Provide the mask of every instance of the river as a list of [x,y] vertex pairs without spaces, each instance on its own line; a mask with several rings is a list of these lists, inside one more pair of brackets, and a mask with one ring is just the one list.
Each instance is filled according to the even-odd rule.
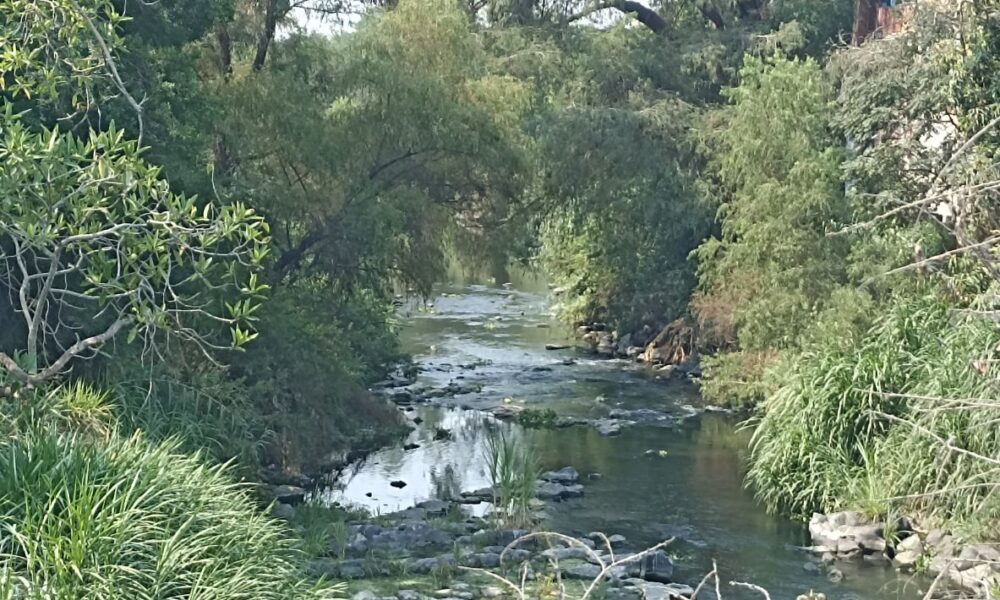
[[[484,411],[508,401],[536,408],[551,408],[561,415],[600,417],[612,408],[649,408],[684,416],[700,403],[697,387],[686,381],[662,381],[651,371],[625,362],[595,359],[577,349],[545,351],[545,343],[571,343],[567,329],[552,319],[548,292],[541,282],[525,279],[512,288],[468,282],[442,286],[430,307],[413,302],[401,309],[403,347],[424,368],[417,382],[439,388],[452,382],[482,385],[482,392],[444,399],[437,405],[420,405],[409,415],[421,421],[406,442],[420,447],[406,451],[400,446],[379,451],[349,469],[326,494],[327,500],[365,507],[377,514],[406,508],[422,500],[452,496],[489,485],[483,453],[484,426],[493,417]],[[742,485],[748,433],[740,430],[734,417],[710,412],[674,427],[632,427],[613,437],[602,437],[592,427],[528,430],[513,426],[515,433],[534,449],[544,470],[571,465],[585,476],[585,497],[551,505],[545,528],[576,534],[598,531],[624,534],[635,546],[651,545],[670,537],[677,538],[670,549],[677,565],[675,580],[693,585],[717,560],[723,583],[733,580],[751,582],[769,589],[775,600],[814,590],[826,593],[828,598],[859,599],[914,598],[917,586],[884,567],[855,563],[837,564],[845,576],[838,584],[804,567],[810,557],[798,547],[809,543],[804,525],[767,514]],[[434,440],[438,427],[451,431],[450,440]],[[388,485],[396,479],[407,482],[402,490]],[[734,590],[723,597],[750,597]]]

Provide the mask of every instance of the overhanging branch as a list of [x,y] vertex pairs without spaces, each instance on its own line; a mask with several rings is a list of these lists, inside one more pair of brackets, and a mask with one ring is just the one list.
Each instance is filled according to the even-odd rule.
[[667,21],[654,10],[634,0],[607,0],[595,3],[581,11],[567,18],[565,22],[573,22],[585,18],[598,11],[609,9],[614,9],[625,14],[634,15],[637,20],[655,33],[660,33],[667,29],[668,25]]

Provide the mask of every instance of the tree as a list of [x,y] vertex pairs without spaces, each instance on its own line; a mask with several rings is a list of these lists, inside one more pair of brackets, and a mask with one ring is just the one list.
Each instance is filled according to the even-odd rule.
[[[0,116],[0,287],[9,295],[12,314],[19,316],[18,339],[0,354],[0,366],[18,385],[37,386],[58,378],[77,360],[93,356],[124,331],[130,340],[141,336],[145,352],[156,353],[164,335],[190,342],[207,353],[208,349],[242,345],[254,337],[248,328],[264,285],[257,283],[256,272],[267,253],[267,226],[258,215],[238,202],[224,207],[173,194],[157,169],[143,161],[139,142],[127,140],[123,131],[112,125],[102,131],[90,130],[81,136],[58,128],[31,127],[9,102]],[[80,90],[97,90],[105,79],[128,96],[112,55],[118,41],[114,26],[120,19],[107,2],[93,2],[85,8],[73,0],[38,4],[7,0],[0,4],[0,22],[11,26],[3,31],[14,48],[0,59],[0,77],[13,101],[42,97],[56,110],[65,97],[79,98]],[[230,343],[222,344],[211,337],[209,324],[224,325],[232,331]],[[63,23],[66,43],[52,43],[48,32]],[[139,121],[143,118],[141,104],[132,100]]]

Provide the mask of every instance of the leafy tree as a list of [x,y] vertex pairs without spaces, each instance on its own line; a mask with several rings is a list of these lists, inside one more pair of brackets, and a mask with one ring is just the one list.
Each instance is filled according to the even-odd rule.
[[[54,128],[30,128],[8,103],[0,117],[0,280],[15,300],[12,309],[24,323],[16,329],[24,336],[13,343],[14,355],[0,351],[0,366],[21,385],[39,385],[60,376],[76,358],[92,356],[123,330],[131,339],[141,334],[148,352],[156,352],[157,334],[168,333],[203,349],[243,344],[254,337],[247,327],[262,289],[254,273],[266,256],[267,228],[258,215],[240,204],[218,207],[173,194],[157,170],[141,159],[138,146],[112,125],[106,131],[91,131],[82,137]],[[14,26],[8,29],[12,51],[5,54],[0,73],[13,99],[40,97],[51,106],[63,100],[67,87],[95,90],[103,75],[122,85],[111,52],[117,18],[110,5],[102,2],[86,11],[73,1],[29,6],[13,1],[4,3],[1,14]],[[231,342],[219,345],[207,333],[206,323],[225,324],[232,332]],[[69,44],[53,44],[47,31],[63,22]],[[233,303],[222,302],[223,292],[233,292]],[[101,21],[113,28],[102,33]]]
[[738,342],[743,349],[790,348],[835,287],[845,280],[844,259],[849,246],[843,237],[826,235],[848,220],[849,210],[838,175],[842,154],[826,123],[832,104],[832,91],[816,61],[775,57],[767,59],[747,57],[739,86],[728,93],[733,104],[725,110],[722,129],[718,134],[718,174],[723,196],[718,215],[722,222],[721,236],[707,241],[697,251],[701,292],[695,307],[706,326],[718,329],[721,344]]

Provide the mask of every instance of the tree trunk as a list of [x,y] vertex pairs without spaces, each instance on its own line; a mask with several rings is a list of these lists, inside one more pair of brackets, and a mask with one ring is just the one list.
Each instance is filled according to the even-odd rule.
[[269,47],[273,40],[275,33],[278,18],[277,11],[277,0],[268,0],[266,5],[264,27],[258,42],[256,54],[252,66],[253,71],[258,72],[264,67],[266,60]]
[[852,40],[854,45],[861,45],[875,32],[878,26],[878,12],[879,0],[855,0],[853,31]]
[[215,29],[215,34],[218,46],[220,69],[224,78],[228,78],[232,73],[232,42],[226,25],[220,25]]

